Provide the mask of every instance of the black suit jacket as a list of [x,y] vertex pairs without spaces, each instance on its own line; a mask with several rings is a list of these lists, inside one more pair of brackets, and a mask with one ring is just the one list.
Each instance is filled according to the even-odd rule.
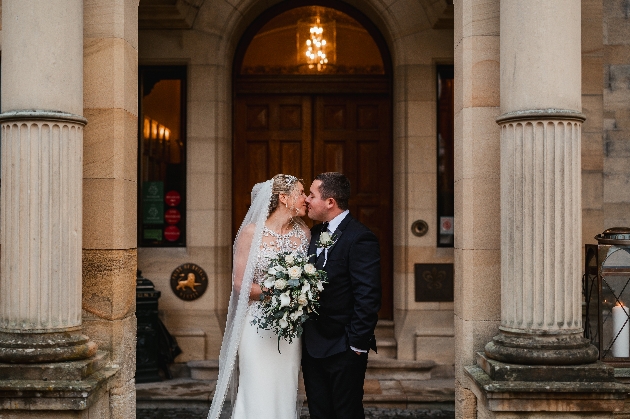
[[[342,221],[335,232],[337,239],[334,245],[328,249],[328,257],[324,269],[329,276],[321,294],[318,315],[304,323],[304,348],[313,358],[324,358],[347,350],[350,346],[366,350],[370,348],[376,350],[374,331],[378,318],[378,312],[381,305],[380,250],[376,236],[365,226],[348,214]],[[312,236],[309,249],[312,263],[316,263],[316,246],[323,228],[321,223],[311,229]],[[322,252],[320,265],[324,257]]]

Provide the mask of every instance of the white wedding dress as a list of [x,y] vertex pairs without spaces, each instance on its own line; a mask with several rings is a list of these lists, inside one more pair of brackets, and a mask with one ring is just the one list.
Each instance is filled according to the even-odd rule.
[[[295,419],[298,413],[298,378],[301,360],[301,341],[297,338],[290,344],[282,338],[278,345],[278,337],[271,331],[259,329],[251,323],[257,314],[260,303],[254,302],[249,306],[238,350],[238,389],[232,419]],[[290,252],[306,256],[308,249],[308,239],[303,229],[297,223],[288,234],[278,235],[264,226],[262,232],[262,243],[256,258],[253,282],[259,284],[263,281],[270,259],[280,252]]]

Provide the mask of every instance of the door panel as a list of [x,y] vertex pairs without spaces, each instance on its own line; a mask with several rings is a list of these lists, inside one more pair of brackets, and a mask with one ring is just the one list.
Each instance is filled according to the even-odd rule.
[[381,274],[383,289],[383,305],[380,314],[380,318],[393,318],[393,277],[392,249],[393,245],[392,164],[391,117],[389,101],[387,97],[351,95],[341,96],[321,96],[315,97],[314,139],[313,144],[314,174],[326,171],[341,171],[348,177],[352,186],[352,193],[349,205],[350,212],[360,221],[366,225],[377,235],[381,248]]
[[292,174],[305,179],[307,190],[315,174],[328,171],[342,172],[349,178],[352,186],[352,194],[349,204],[351,213],[378,236],[381,247],[381,256],[383,295],[383,306],[379,314],[381,318],[391,319],[393,315],[392,277],[393,273],[392,258],[393,232],[391,110],[389,96],[367,95],[312,96],[296,95],[238,95],[235,100],[234,133],[234,190],[233,231],[235,235],[250,203],[250,191],[254,184],[268,179],[278,173]]
[[310,97],[294,95],[288,96],[257,96],[239,96],[235,102],[233,154],[234,158],[233,171],[233,235],[237,232],[251,202],[250,194],[252,186],[256,183],[264,181],[279,173],[286,173],[305,178],[310,178],[312,172],[311,157],[312,136],[311,131],[312,114]]

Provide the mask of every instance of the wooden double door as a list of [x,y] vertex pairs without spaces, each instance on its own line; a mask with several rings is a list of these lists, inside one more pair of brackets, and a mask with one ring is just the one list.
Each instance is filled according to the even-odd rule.
[[383,306],[379,314],[381,318],[391,319],[393,315],[392,279],[393,275],[393,224],[392,189],[393,183],[392,154],[391,101],[388,95],[359,95],[355,94],[329,95],[237,95],[235,99],[233,166],[233,234],[235,235],[250,204],[250,192],[254,184],[269,179],[278,173],[291,174],[303,179],[307,191],[315,175],[322,172],[335,171],[344,173],[351,181],[352,191],[349,208],[353,216],[369,227],[379,238],[381,249],[381,274],[383,289]]

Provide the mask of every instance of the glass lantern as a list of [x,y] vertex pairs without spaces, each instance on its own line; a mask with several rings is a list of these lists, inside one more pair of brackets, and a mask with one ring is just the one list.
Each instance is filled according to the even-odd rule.
[[584,334],[599,351],[599,360],[618,366],[630,366],[630,228],[624,227],[616,227],[608,229],[595,237],[597,245],[586,244],[585,249],[585,272],[583,280],[583,288],[585,300],[584,321]]

